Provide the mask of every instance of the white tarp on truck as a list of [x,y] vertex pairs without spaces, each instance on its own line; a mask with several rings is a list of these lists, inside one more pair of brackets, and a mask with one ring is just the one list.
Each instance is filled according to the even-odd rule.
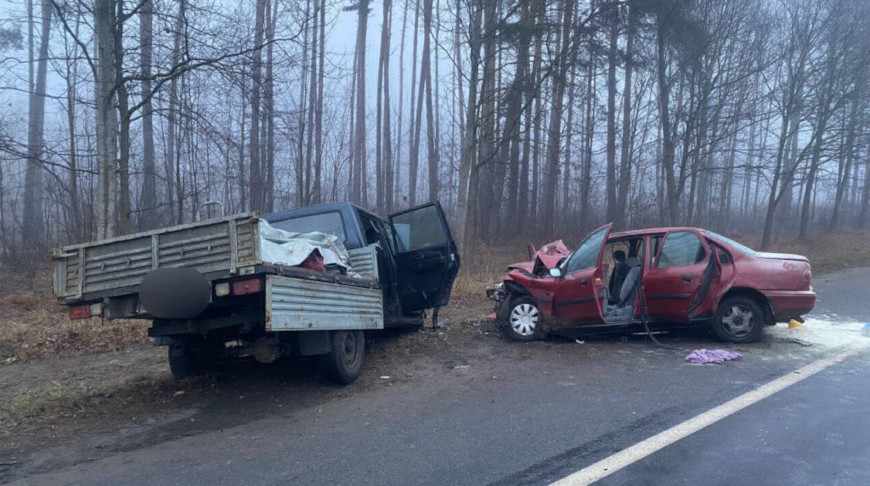
[[342,268],[348,276],[359,277],[353,270],[350,264],[350,258],[347,250],[338,237],[330,234],[319,232],[294,233],[285,231],[272,226],[262,218],[259,222],[259,253],[262,261],[274,264],[290,266],[299,266],[308,258],[313,251],[317,250],[323,258],[324,266],[337,266]]

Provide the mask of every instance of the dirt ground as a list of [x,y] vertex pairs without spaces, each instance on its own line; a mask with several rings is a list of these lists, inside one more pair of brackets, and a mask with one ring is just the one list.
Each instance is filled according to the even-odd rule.
[[[370,334],[369,353],[362,378],[350,388],[326,384],[320,375],[317,360],[280,362],[269,366],[248,362],[221,365],[211,375],[178,383],[172,380],[166,362],[166,349],[151,346],[145,336],[146,322],[101,323],[98,319],[70,322],[50,296],[47,274],[19,278],[28,284],[0,291],[0,451],[0,482],[6,470],[14,469],[23,455],[52,450],[60,444],[88,441],[83,450],[98,457],[100,451],[134,447],[172,435],[192,434],[205,425],[192,422],[183,430],[160,428],[205,407],[217,410],[218,423],[208,423],[207,428],[236,423],[239,408],[229,402],[272,403],[292,392],[298,404],[315,404],[333,397],[424,379],[441,380],[445,372],[475,375],[497,373],[499,362],[529,359],[558,359],[558,350],[578,345],[570,340],[556,339],[520,346],[507,343],[494,323],[486,319],[493,306],[482,294],[486,286],[498,280],[508,263],[525,259],[526,250],[521,244],[487,249],[466,260],[449,306],[440,312],[439,321],[445,327],[414,332],[390,331]],[[776,251],[803,253],[811,257],[816,274],[866,262],[870,247],[854,243],[868,238],[868,232],[832,236],[812,244],[780,242]],[[818,351],[819,347],[804,347],[806,343],[778,325],[763,343],[748,347],[775,360]],[[624,344],[638,343],[651,347],[645,336],[603,339],[588,347],[591,353],[610,352]],[[681,352],[710,341],[704,332],[675,337]],[[246,408],[246,420],[265,412],[254,406]],[[45,461],[59,460],[46,453]],[[43,467],[29,460],[30,467]]]

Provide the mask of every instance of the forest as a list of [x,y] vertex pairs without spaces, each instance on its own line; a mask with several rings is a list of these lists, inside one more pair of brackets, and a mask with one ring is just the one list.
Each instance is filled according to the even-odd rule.
[[523,238],[539,244],[552,236],[578,236],[607,221],[623,229],[662,225],[700,226],[728,234],[755,234],[766,250],[782,235],[807,240],[815,235],[870,225],[870,2],[861,0],[382,0],[243,0],[6,0],[0,6],[0,258],[7,262],[45,261],[52,247],[246,211],[267,212],[323,202],[348,200],[382,214],[440,199],[463,250]]

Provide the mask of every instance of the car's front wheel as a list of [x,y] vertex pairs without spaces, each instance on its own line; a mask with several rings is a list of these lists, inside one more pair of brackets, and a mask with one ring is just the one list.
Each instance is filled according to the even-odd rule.
[[542,338],[543,334],[540,324],[542,319],[541,313],[536,302],[531,298],[527,296],[522,296],[512,300],[506,324],[506,331],[509,337],[518,341],[531,341]]
[[764,325],[764,315],[760,306],[752,299],[746,296],[734,296],[725,299],[721,302],[714,317],[713,326],[714,333],[722,340],[733,343],[747,343],[759,341]]

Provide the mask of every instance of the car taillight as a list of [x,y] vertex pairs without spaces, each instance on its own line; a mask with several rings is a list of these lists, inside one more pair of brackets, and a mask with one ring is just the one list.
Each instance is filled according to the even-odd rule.
[[808,269],[803,272],[803,279],[806,283],[810,283],[812,278],[812,274],[810,269]]
[[234,282],[232,284],[232,291],[233,295],[243,295],[248,294],[257,293],[261,291],[261,279],[252,279],[250,280],[246,280]]

